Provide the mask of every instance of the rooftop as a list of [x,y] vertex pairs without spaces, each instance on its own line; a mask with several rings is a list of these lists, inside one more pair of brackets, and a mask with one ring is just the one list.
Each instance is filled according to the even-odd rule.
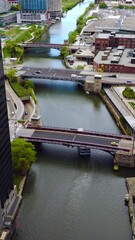
[[[121,49],[119,52],[117,48],[114,48],[109,54],[107,57],[107,59],[105,60],[102,59],[102,56],[105,56],[105,51],[99,51],[95,58],[94,57],[94,61],[100,64],[112,64],[110,63],[114,64],[115,63],[111,61],[116,61],[115,64],[120,65],[128,66],[129,67],[134,67],[135,69],[135,64],[131,63],[131,59],[133,59],[132,53],[133,51],[132,49],[126,48],[123,50],[123,54],[121,56]],[[118,57],[118,53],[120,53],[119,55]]]

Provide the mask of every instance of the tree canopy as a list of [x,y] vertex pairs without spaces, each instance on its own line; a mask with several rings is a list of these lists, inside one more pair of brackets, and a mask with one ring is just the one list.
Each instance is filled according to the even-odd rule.
[[122,93],[124,97],[130,99],[134,99],[135,97],[135,93],[133,89],[129,87],[126,87],[123,91]]
[[8,40],[8,42],[7,40],[3,49],[4,57],[9,57],[13,58],[15,57],[19,59],[23,56],[23,53],[24,51],[22,47],[17,45],[16,43],[10,40]]
[[36,155],[35,146],[33,144],[22,139],[20,139],[18,138],[11,142],[11,148],[12,158],[13,168],[15,172],[24,173],[25,173],[30,169],[32,162],[33,164],[36,160]]
[[6,75],[10,82],[16,82],[17,80],[16,73],[14,69],[9,69],[6,73]]

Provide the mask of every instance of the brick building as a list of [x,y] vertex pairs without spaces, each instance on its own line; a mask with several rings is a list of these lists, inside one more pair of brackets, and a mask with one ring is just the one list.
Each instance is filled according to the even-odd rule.
[[96,36],[95,41],[95,53],[96,53],[101,50],[105,50],[108,47],[117,48],[119,46],[123,46],[127,48],[135,48],[135,34],[123,34],[112,32],[110,33],[100,33]]
[[106,50],[99,51],[94,59],[93,64],[93,70],[97,72],[100,71],[101,68],[103,72],[107,72],[126,73],[135,73],[135,53],[134,49],[126,48],[123,46],[119,46],[116,48],[109,48],[111,47],[106,48]]

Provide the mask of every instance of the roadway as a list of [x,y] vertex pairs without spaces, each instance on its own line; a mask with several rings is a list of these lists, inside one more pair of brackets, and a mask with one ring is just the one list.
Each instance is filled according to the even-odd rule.
[[[45,79],[58,80],[71,81],[79,83],[84,84],[86,77],[89,77],[89,81],[94,80],[94,75],[95,75],[99,74],[96,72],[85,70],[66,69],[50,68],[38,68],[26,67],[22,67],[22,68],[18,70],[18,74],[23,78],[25,79],[28,78]],[[128,85],[126,84],[130,85],[135,84],[135,75],[130,74],[126,75],[127,74],[107,73],[103,73],[102,76],[101,80],[103,84],[112,85],[123,85],[121,84]],[[129,82],[126,82],[130,80],[130,84]]]
[[[111,152],[115,152],[118,150],[122,150],[127,152],[131,151],[131,142],[132,142],[129,136],[127,138],[129,139],[126,139],[126,135],[122,137],[125,138],[126,145],[125,143],[123,147],[122,144],[118,145],[121,141],[120,136],[114,135],[107,135],[104,133],[97,133],[95,132],[89,133],[82,130],[71,130],[65,129],[45,128],[40,127],[35,129],[34,128],[22,129],[17,132],[17,137],[23,138],[27,140],[27,141],[36,142],[44,142],[48,143],[66,145],[66,146],[87,147],[99,149]],[[114,143],[116,144],[112,144],[112,142]]]
[[81,82],[84,81],[87,75],[83,74],[82,75],[80,70],[67,69],[63,69],[47,68],[34,68],[24,67],[21,69],[22,75],[21,73],[22,78],[39,78],[44,79],[61,80]]

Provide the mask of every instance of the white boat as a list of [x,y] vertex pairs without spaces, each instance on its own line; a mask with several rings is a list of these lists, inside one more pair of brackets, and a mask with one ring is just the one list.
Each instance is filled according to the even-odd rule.
[[125,194],[125,201],[128,202],[129,200],[129,194]]

